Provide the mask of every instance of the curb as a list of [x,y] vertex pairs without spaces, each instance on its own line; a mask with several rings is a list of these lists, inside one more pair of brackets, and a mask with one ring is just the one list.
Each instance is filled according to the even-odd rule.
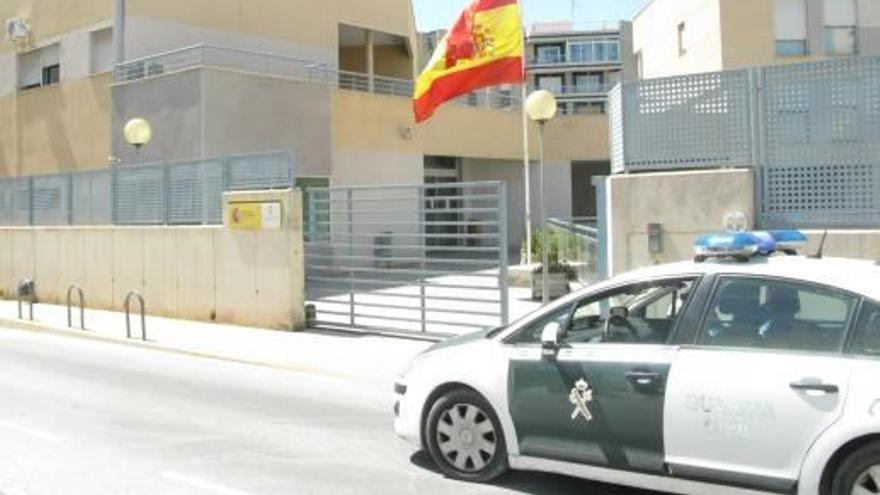
[[275,362],[241,358],[219,354],[189,350],[162,345],[155,341],[122,338],[99,334],[88,330],[62,328],[27,320],[9,319],[0,317],[0,326],[8,329],[49,334],[57,336],[87,340],[140,348],[175,355],[193,357],[268,368],[278,370],[321,375],[338,378],[356,378],[356,376],[342,374],[308,366],[283,364]]

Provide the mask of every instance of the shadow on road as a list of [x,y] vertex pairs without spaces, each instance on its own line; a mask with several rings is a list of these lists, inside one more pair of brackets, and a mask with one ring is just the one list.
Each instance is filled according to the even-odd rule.
[[[530,495],[582,495],[586,493],[593,495],[662,495],[657,492],[653,492],[625,487],[594,482],[577,478],[555,474],[527,471],[513,471],[492,483],[490,485],[499,487]],[[436,473],[440,473],[430,456],[425,452],[418,452],[412,455],[410,461],[418,467]]]

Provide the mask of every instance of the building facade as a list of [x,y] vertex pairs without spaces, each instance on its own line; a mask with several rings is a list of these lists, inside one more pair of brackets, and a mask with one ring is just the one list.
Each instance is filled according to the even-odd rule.
[[636,71],[640,79],[714,71],[851,56],[868,56],[880,54],[880,4],[873,0],[653,0],[633,19],[633,43]]
[[631,23],[624,22],[610,28],[592,29],[580,29],[569,22],[535,24],[526,39],[529,83],[531,87],[549,90],[557,96],[563,112],[570,114],[579,113],[604,113],[608,91],[619,82],[634,77]]
[[[0,176],[49,174],[146,162],[275,150],[293,152],[298,179],[310,185],[341,185],[411,183],[464,180],[500,180],[508,183],[511,245],[518,245],[523,237],[524,182],[521,117],[518,94],[510,90],[479,92],[442,108],[430,122],[416,127],[411,112],[412,83],[420,50],[410,0],[353,1],[349,0],[278,2],[267,0],[198,0],[192,3],[163,0],[58,0],[50,5],[34,0],[14,0],[0,4],[0,20],[20,19],[27,33],[23,38],[0,40]],[[572,215],[575,199],[592,193],[591,184],[572,185],[576,163],[608,162],[607,123],[601,115],[572,115],[559,118],[548,126],[547,171],[549,213],[563,218]],[[153,140],[137,154],[123,139],[122,126],[133,117],[145,118],[153,125]],[[536,129],[532,129],[532,157],[537,158]],[[537,203],[537,183],[532,185],[533,200]]]

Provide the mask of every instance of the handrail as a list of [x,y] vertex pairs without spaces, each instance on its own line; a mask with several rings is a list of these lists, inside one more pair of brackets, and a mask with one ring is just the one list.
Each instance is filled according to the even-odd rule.
[[142,334],[141,338],[143,341],[147,341],[147,336],[145,318],[145,304],[144,297],[139,293],[131,290],[126,297],[125,302],[126,330],[126,337],[131,340],[130,306],[132,298],[137,298],[140,305],[140,313]]
[[22,302],[22,289],[29,286],[28,296],[29,312],[29,320],[34,322],[34,313],[33,308],[35,300],[35,296],[33,286],[33,281],[27,278],[19,280],[16,289],[16,295],[18,310],[18,319],[23,319]]
[[83,290],[77,285],[73,284],[68,287],[67,294],[67,316],[68,328],[73,328],[72,313],[72,295],[75,290],[79,296],[80,322],[80,327],[82,330],[86,330],[84,311],[85,303]]

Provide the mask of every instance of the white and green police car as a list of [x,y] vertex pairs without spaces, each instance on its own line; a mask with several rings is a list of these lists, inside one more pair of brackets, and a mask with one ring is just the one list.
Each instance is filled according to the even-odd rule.
[[511,468],[555,472],[607,482],[679,493],[794,493],[802,495],[859,495],[880,493],[880,267],[866,261],[763,255],[748,260],[692,262],[660,266],[623,275],[556,302],[509,326],[440,343],[413,360],[396,383],[396,432],[430,454],[445,474],[456,479],[487,482]]

